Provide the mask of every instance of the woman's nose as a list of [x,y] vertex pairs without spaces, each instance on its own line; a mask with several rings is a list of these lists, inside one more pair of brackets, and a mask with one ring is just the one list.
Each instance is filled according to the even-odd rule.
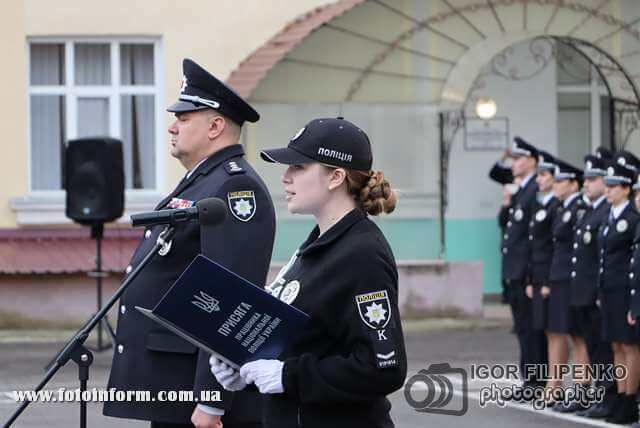
[[288,167],[283,174],[281,178],[281,181],[286,184],[291,182],[290,173],[290,167]]

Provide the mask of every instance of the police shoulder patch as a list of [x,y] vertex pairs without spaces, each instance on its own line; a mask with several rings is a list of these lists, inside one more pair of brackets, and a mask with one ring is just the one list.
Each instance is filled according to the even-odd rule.
[[355,296],[358,313],[365,326],[366,333],[369,337],[373,349],[375,362],[378,369],[385,369],[399,366],[399,357],[397,354],[397,345],[395,335],[395,324],[391,317],[391,307],[387,290],[381,290]]
[[253,218],[256,212],[257,207],[256,206],[255,192],[252,190],[244,190],[242,191],[234,191],[227,194],[228,205],[232,215],[240,221],[247,222]]
[[355,298],[360,317],[367,326],[373,329],[385,328],[391,317],[390,303],[387,291],[384,290],[358,295]]

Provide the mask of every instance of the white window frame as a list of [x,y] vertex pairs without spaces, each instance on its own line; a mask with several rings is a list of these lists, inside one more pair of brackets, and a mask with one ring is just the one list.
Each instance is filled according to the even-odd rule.
[[[81,36],[77,37],[28,37],[26,41],[26,75],[30,76],[31,55],[29,47],[33,44],[65,44],[65,82],[64,86],[32,85],[29,76],[27,80],[28,87],[26,107],[28,148],[27,152],[28,194],[21,198],[12,198],[11,207],[16,211],[18,224],[46,224],[71,222],[64,216],[65,190],[38,190],[33,188],[32,178],[31,99],[31,95],[65,95],[65,124],[67,141],[77,137],[77,98],[82,97],[98,97],[109,98],[109,131],[112,138],[121,138],[120,95],[154,95],[155,145],[155,180],[153,188],[125,190],[126,210],[121,220],[128,220],[129,211],[134,212],[152,208],[162,195],[161,187],[162,179],[166,170],[165,159],[166,146],[162,142],[162,137],[165,133],[165,118],[164,114],[165,98],[164,89],[165,85],[164,52],[161,37],[128,37],[124,36],[102,37]],[[107,85],[91,85],[75,86],[75,73],[74,48],[76,43],[103,44],[110,44],[111,83]],[[153,46],[154,64],[154,85],[120,85],[120,44],[149,44]]]
[[562,93],[567,94],[590,94],[590,118],[591,152],[602,145],[601,130],[601,96],[610,96],[605,85],[599,85],[598,80],[600,76],[595,66],[590,63],[591,71],[591,78],[589,84],[581,85],[563,85],[557,84],[556,90],[558,94]]

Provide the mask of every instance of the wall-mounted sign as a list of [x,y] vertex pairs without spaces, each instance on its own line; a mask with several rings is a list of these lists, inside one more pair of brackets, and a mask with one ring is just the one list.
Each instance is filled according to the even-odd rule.
[[508,118],[499,117],[487,120],[476,118],[466,118],[465,123],[465,134],[464,144],[465,150],[503,150],[508,147],[509,139],[509,131]]

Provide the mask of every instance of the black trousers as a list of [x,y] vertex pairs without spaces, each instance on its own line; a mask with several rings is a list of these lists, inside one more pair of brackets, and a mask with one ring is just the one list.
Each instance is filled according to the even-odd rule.
[[526,379],[527,373],[532,373],[531,370],[525,370],[525,366],[534,365],[538,370],[542,370],[548,364],[547,347],[547,341],[544,331],[539,329],[534,329],[533,302],[525,295],[525,285],[523,280],[504,280],[508,290],[509,302],[512,313],[514,325],[513,330],[517,337],[520,353],[519,362],[520,372],[525,384],[538,386],[545,383],[534,378]]
[[[602,364],[606,365],[613,364],[613,354],[610,342],[607,342],[602,339],[602,323],[601,314],[599,308],[594,304],[588,312],[587,320],[587,327],[590,333],[586,335],[585,340],[587,347],[589,357],[592,364]],[[609,398],[617,393],[615,380],[597,380],[595,384],[598,387],[606,387],[605,399]]]
[[[193,424],[189,423],[190,424],[176,424],[160,422],[154,422],[152,421],[150,426],[153,428],[193,428]],[[263,426],[259,423],[238,423],[240,424],[235,423],[227,424],[223,422],[224,428],[260,428]]]

